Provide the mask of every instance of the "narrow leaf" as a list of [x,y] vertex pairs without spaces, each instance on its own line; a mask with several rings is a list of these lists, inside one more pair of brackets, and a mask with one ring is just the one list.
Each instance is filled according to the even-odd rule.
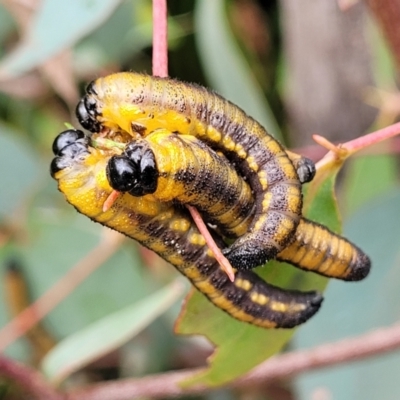
[[119,0],[71,0],[63,2],[56,0],[43,0],[41,5],[31,24],[31,28],[27,31],[19,45],[4,59],[0,65],[0,79],[14,77],[24,73],[39,65],[51,57],[57,54],[66,48],[70,47],[102,23],[114,10],[119,3]]
[[258,83],[255,78],[238,45],[236,44],[226,16],[224,0],[201,0],[196,3],[195,16],[195,28],[197,44],[203,67],[213,87],[222,95],[242,108],[250,115],[261,123],[271,134],[280,139],[282,138],[281,132]]
[[42,365],[42,370],[53,383],[59,383],[72,373],[83,367],[94,360],[104,355],[123,344],[141,331],[153,321],[168,308],[183,294],[184,288],[182,281],[178,280],[139,302],[125,308],[94,323],[85,329],[75,334],[70,336],[57,345],[45,358]]

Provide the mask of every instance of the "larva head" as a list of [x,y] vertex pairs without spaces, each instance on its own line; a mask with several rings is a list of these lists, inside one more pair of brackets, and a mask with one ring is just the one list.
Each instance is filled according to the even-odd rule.
[[86,90],[86,94],[79,102],[76,108],[75,113],[81,126],[91,132],[95,133],[100,131],[101,126],[97,118],[99,114],[96,98],[95,82],[94,81],[89,84]]
[[[76,116],[82,126],[91,132],[96,133],[103,131],[125,131],[131,134],[135,132],[142,135],[146,129],[150,131],[159,127],[159,123],[154,121],[153,110],[148,107],[147,99],[152,97],[154,83],[152,83],[155,78],[149,77],[145,75],[127,72],[122,72],[99,78],[92,82],[86,89],[86,93],[79,103],[76,109]],[[162,90],[159,88],[154,92],[163,94]],[[149,123],[153,123],[150,127]]]
[[127,192],[136,197],[154,193],[157,187],[158,173],[154,154],[148,146],[144,143],[131,142],[127,147],[123,155],[111,157],[107,165],[106,171],[108,180],[112,188],[120,192]]
[[71,144],[76,142],[80,139],[84,139],[85,137],[84,133],[82,131],[73,129],[69,129],[60,133],[55,139],[53,143],[52,148],[53,154],[57,156],[61,151],[63,148]]
[[56,157],[52,160],[50,167],[50,172],[52,177],[55,178],[55,174],[61,170],[66,168],[74,164],[76,160],[82,158],[88,154],[89,154],[88,145],[89,141],[82,131],[70,129],[59,134],[54,141],[52,148]]

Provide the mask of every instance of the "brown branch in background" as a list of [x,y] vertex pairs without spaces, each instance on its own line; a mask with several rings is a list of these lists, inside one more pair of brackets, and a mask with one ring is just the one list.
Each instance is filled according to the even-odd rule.
[[398,70],[400,70],[400,23],[399,25],[400,17],[400,0],[367,0],[366,2],[377,20],[386,38],[394,56]]
[[[382,328],[360,336],[318,346],[312,349],[293,352],[274,357],[261,364],[248,374],[228,385],[232,388],[239,388],[291,377],[306,372],[344,363],[359,360],[391,351],[400,348],[400,324],[387,328]],[[67,400],[107,400],[111,398],[115,400],[129,400],[134,398],[149,397],[154,399],[174,397],[191,394],[209,392],[213,389],[203,385],[193,386],[183,390],[179,384],[184,380],[192,377],[203,370],[195,369],[149,376],[142,378],[121,380],[115,382],[96,384],[71,393],[67,396]]]
[[[228,385],[232,388],[241,388],[261,383],[265,383],[294,376],[305,372],[343,363],[362,359],[394,350],[400,348],[400,324],[388,328],[384,328],[356,337],[318,346],[312,349],[293,352],[275,357],[265,362],[243,377]],[[187,370],[147,376],[143,378],[128,379],[94,385],[69,393],[64,396],[51,389],[37,372],[14,361],[0,356],[0,375],[14,380],[24,389],[33,394],[38,394],[40,399],[59,400],[121,400],[129,400],[133,398],[149,397],[154,398],[168,398],[191,394],[209,392],[214,389],[201,385],[193,386],[186,389],[179,387],[182,381],[189,378],[202,371],[201,369]]]
[[0,330],[0,351],[4,350],[10,344],[23,335],[59,304],[64,299],[81,283],[93,272],[109,258],[119,247],[122,242],[123,236],[108,229],[104,229],[102,239],[98,245],[74,266],[56,283],[38,299]]
[[65,400],[65,395],[61,394],[56,391],[44,381],[41,375],[33,369],[25,366],[15,361],[0,355],[0,374],[2,378],[8,378],[11,382],[15,382],[18,388],[24,390],[27,394],[29,399],[52,400]]

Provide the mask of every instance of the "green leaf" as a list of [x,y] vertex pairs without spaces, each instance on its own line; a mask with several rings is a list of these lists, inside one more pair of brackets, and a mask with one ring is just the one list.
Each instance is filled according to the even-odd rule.
[[[263,361],[282,350],[296,330],[268,330],[237,321],[215,307],[200,293],[196,292],[191,295],[182,313],[177,325],[177,332],[183,334],[203,334],[217,347],[210,360],[210,366],[206,371],[191,379],[184,382],[184,385],[201,384],[216,386],[226,383],[247,372]],[[305,198],[305,215],[318,222],[327,224],[332,230],[337,230],[340,226],[335,197],[333,192],[335,179],[340,166],[337,164],[326,166],[319,170],[313,182],[308,185]],[[266,266],[256,269],[260,276],[267,281],[275,285],[287,288],[295,288],[301,290],[323,290],[328,282],[326,278],[299,270],[287,264],[276,262],[270,262]]]
[[169,307],[183,294],[184,286],[180,280],[177,280],[157,292],[138,302],[104,318],[94,323],[81,331],[70,336],[58,344],[44,359],[42,365],[42,370],[53,383],[59,383],[72,373],[98,358],[119,347],[141,331],[152,322]]
[[14,77],[24,73],[39,65],[63,50],[71,46],[98,26],[110,15],[119,4],[119,0],[72,0],[61,2],[58,0],[43,0],[33,20],[30,28],[24,36],[20,44],[4,59],[0,65],[0,78],[5,78]]
[[[13,20],[7,9],[2,5],[0,5],[0,41],[3,45],[4,40],[7,39],[7,38],[15,27]],[[1,52],[5,51],[1,48]]]
[[347,170],[344,186],[346,209],[347,214],[351,213],[358,209],[363,205],[367,204],[373,199],[378,197],[393,188],[397,181],[397,157],[389,155],[379,155],[375,156],[357,157],[350,161]]
[[200,56],[204,70],[213,87],[222,95],[245,110],[249,115],[258,120],[271,134],[282,140],[282,134],[270,108],[263,94],[260,86],[256,81],[254,75],[235,41],[227,19],[224,0],[200,0],[196,2],[195,15],[195,36]]

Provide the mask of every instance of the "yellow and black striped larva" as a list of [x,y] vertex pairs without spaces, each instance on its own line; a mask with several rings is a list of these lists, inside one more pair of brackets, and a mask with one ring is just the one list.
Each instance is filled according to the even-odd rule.
[[109,161],[106,170],[110,185],[119,192],[127,192],[134,196],[142,196],[150,193],[160,202],[176,201],[183,205],[190,205],[196,207],[208,223],[216,224],[220,233],[229,238],[236,238],[245,234],[248,230],[255,211],[255,206],[251,190],[248,184],[242,179],[224,156],[220,156],[200,140],[190,135],[176,135],[164,129],[158,129],[147,136],[128,143],[122,154],[112,156]]
[[118,231],[136,240],[158,254],[177,268],[201,292],[215,305],[236,319],[267,328],[291,328],[304,322],[316,313],[322,302],[322,296],[314,291],[305,293],[280,289],[265,282],[251,271],[237,271],[235,281],[231,282],[221,269],[192,220],[184,208],[175,206],[172,202],[162,202],[149,195],[134,197],[127,193],[120,195],[110,209],[103,213],[103,204],[112,191],[107,178],[106,169],[110,156],[100,150],[89,147],[87,139],[81,131],[69,130],[62,133],[55,139],[53,150],[56,156],[51,163],[51,174],[57,180],[59,189],[64,195],[67,201],[80,212],[93,220]]
[[136,138],[138,134],[145,137],[156,129],[164,128],[172,132],[196,137],[215,150],[222,152],[248,182],[255,195],[255,216],[248,232],[235,241],[226,251],[226,256],[233,266],[239,268],[253,268],[275,257],[290,241],[300,220],[302,205],[301,183],[312,179],[315,169],[311,161],[300,157],[294,157],[292,161],[281,145],[257,122],[245,114],[241,109],[214,93],[202,87],[165,78],[161,78],[132,73],[119,73],[98,79],[90,84],[86,94],[77,107],[77,117],[82,126],[92,132],[109,131],[126,131]]
[[[196,206],[208,223],[215,224],[219,232],[226,238],[236,238],[242,236],[250,227],[254,212],[254,199],[249,185],[243,180],[225,157],[216,153],[195,137],[187,135],[176,135],[163,129],[150,133],[146,138],[130,142],[122,155],[111,157],[107,165],[107,176],[112,187],[118,191],[127,192],[135,196],[143,196],[145,188],[151,187],[150,191],[156,199],[164,202],[176,200],[180,203]],[[351,281],[364,279],[370,269],[370,260],[359,248],[344,238],[331,232],[324,226],[302,218],[290,243],[277,256],[278,260],[288,262],[300,268],[318,273],[325,276]],[[150,165],[151,173],[145,171]]]

